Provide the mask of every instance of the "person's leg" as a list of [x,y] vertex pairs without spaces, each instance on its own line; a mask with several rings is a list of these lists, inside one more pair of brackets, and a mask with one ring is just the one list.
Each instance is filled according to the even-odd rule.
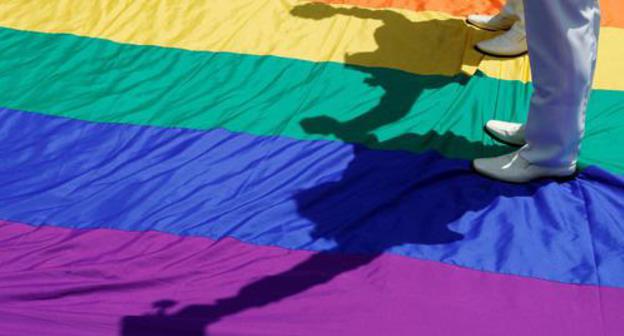
[[[514,146],[521,146],[525,144],[524,133],[524,125],[520,124],[496,120],[491,120],[485,125],[485,129],[490,136],[503,143]],[[522,0],[509,0],[506,4],[502,11],[508,15],[512,15],[517,18],[513,28],[519,32],[518,36],[522,44],[520,47],[516,46],[511,48],[517,50],[513,53],[522,54],[528,52],[528,45],[526,44],[525,15],[524,5]],[[510,50],[505,45],[509,44],[509,36],[502,35],[501,37],[495,38],[497,41],[483,41],[476,46],[477,49],[487,54],[501,56],[496,54],[501,52],[497,49]]]
[[522,156],[530,162],[537,165],[554,167],[569,166],[576,164],[585,124],[585,112],[591,90],[597,54],[597,47],[600,24],[599,4],[594,0],[526,0],[527,20],[527,28],[534,90],[525,131],[526,146],[522,151]]
[[496,158],[474,160],[474,166],[477,171],[485,175],[510,182],[523,182],[542,177],[572,175],[575,169],[585,122],[585,112],[590,93],[595,68],[600,20],[598,3],[594,0],[525,0],[526,19],[533,83],[535,89],[531,102],[527,124],[523,130],[526,145],[517,152]]

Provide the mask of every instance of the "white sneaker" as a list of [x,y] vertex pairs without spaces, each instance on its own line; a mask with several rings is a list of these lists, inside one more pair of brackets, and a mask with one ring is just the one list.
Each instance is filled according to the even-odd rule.
[[517,20],[517,17],[502,12],[497,15],[493,16],[489,15],[471,15],[467,17],[466,21],[470,24],[482,29],[493,31],[507,30],[510,29]]
[[495,139],[499,141],[508,145],[515,146],[523,146],[525,143],[524,130],[524,126],[518,123],[514,123],[496,120],[491,120],[486,123],[485,128],[486,132]]
[[572,176],[576,171],[576,164],[569,167],[545,167],[532,164],[525,159],[520,154],[521,149],[518,151],[498,157],[491,158],[477,159],[473,161],[473,167],[479,173],[485,176],[501,181],[515,183],[522,183],[529,182],[536,179],[543,178],[559,178]]
[[492,39],[479,42],[475,47],[479,52],[496,57],[515,57],[524,55],[528,52],[528,48],[525,29],[524,29],[522,24],[518,20],[509,31]]

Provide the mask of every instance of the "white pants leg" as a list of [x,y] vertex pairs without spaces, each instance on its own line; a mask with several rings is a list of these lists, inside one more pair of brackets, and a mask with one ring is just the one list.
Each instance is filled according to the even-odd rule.
[[536,165],[554,167],[570,166],[576,164],[585,125],[585,113],[591,89],[596,61],[598,37],[600,26],[600,13],[597,0],[525,0],[527,38],[534,89],[525,130],[525,138],[527,143],[520,154],[530,162]]

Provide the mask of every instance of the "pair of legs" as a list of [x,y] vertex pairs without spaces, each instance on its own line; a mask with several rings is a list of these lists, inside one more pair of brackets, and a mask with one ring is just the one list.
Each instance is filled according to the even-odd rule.
[[534,90],[531,100],[527,122],[523,125],[494,121],[487,122],[486,128],[495,138],[510,144],[521,146],[519,150],[500,157],[474,160],[473,166],[481,174],[504,181],[521,183],[544,177],[564,177],[574,174],[585,125],[585,113],[591,89],[596,61],[598,37],[600,26],[600,14],[597,0],[524,0],[524,9],[526,16],[526,28]]

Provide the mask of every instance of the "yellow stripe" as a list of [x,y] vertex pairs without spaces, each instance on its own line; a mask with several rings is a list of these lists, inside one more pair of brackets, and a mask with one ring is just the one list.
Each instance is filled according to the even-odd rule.
[[[478,68],[490,77],[508,80],[531,81],[527,56],[509,60],[485,59],[472,48],[475,42],[493,36],[493,34],[475,29],[464,24],[463,19],[436,12],[417,12],[402,10],[381,10],[316,4],[312,5],[295,0],[105,0],[5,0],[0,3],[0,26],[17,29],[53,33],[70,33],[83,36],[103,38],[123,43],[172,47],[201,51],[214,51],[261,55],[273,55],[315,61],[333,61],[359,65],[395,68],[418,74],[453,75],[462,72],[473,74]],[[618,41],[624,41],[624,29],[603,27],[595,88],[624,90],[624,55]]]

